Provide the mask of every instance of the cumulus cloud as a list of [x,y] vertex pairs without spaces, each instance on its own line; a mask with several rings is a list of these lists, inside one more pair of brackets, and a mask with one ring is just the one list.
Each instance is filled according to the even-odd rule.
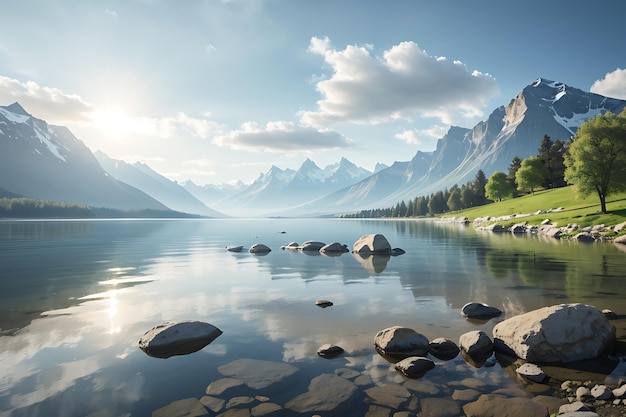
[[626,69],[621,69],[619,68],[614,71],[606,74],[604,78],[600,80],[596,80],[593,84],[590,89],[591,92],[609,97],[621,99],[626,99]]
[[263,126],[251,122],[243,124],[239,130],[232,131],[215,139],[215,143],[221,146],[228,146],[234,149],[240,149],[252,151],[285,152],[290,153],[316,151],[337,148],[346,148],[351,146],[351,140],[336,132],[327,130],[320,130],[310,127],[297,125],[292,122],[270,122]]
[[44,119],[49,122],[59,124],[73,122],[84,122],[89,120],[94,110],[94,106],[82,100],[79,96],[64,93],[57,88],[43,87],[32,81],[23,82],[0,75],[0,102],[10,104],[13,102],[19,102],[24,109],[38,118]]
[[439,125],[435,125],[427,129],[405,130],[401,132],[394,135],[395,138],[402,140],[409,144],[414,144],[418,145],[423,144],[427,141],[431,141],[434,139],[439,139],[443,137],[447,132],[449,128]]
[[320,127],[337,122],[376,124],[396,119],[412,120],[417,114],[438,118],[446,124],[451,124],[462,118],[482,116],[483,110],[489,99],[500,92],[494,78],[490,75],[476,71],[470,72],[462,62],[440,57],[430,56],[414,42],[403,42],[385,51],[381,57],[372,56],[370,45],[364,46],[349,45],[343,50],[332,49],[329,38],[312,37],[308,51],[322,56],[333,72],[330,78],[318,81],[315,89],[324,97],[317,102],[318,110],[301,113],[301,122],[307,125]]

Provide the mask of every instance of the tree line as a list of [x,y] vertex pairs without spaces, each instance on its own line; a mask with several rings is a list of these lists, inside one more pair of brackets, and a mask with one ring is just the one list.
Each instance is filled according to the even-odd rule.
[[511,197],[516,197],[526,192],[533,192],[539,188],[557,188],[567,185],[564,176],[565,171],[564,156],[570,143],[559,140],[553,141],[548,135],[544,135],[537,156],[524,159],[515,156],[509,166],[508,174],[497,170],[488,180],[483,170],[478,170],[474,180],[460,186],[455,185],[450,188],[424,196],[419,196],[406,202],[402,200],[392,207],[362,210],[354,213],[342,214],[342,218],[418,217],[435,215],[483,205]]

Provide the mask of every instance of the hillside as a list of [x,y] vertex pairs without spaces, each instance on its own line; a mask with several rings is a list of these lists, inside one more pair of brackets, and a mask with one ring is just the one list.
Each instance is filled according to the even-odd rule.
[[515,214],[525,214],[559,208],[564,208],[562,210],[515,219],[500,223],[504,225],[511,225],[525,220],[530,224],[538,225],[547,218],[561,226],[572,223],[576,223],[583,227],[600,224],[615,225],[626,221],[626,193],[615,194],[607,198],[607,208],[610,213],[602,214],[597,196],[593,195],[583,198],[577,198],[572,186],[535,192],[535,194],[493,203],[478,207],[459,211],[446,213],[444,217],[467,217],[471,220],[489,216],[493,217],[508,216]]

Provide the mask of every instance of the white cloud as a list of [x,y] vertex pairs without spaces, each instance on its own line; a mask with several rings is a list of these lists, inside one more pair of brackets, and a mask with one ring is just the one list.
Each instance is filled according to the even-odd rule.
[[621,69],[619,68],[614,71],[606,74],[604,78],[600,80],[596,80],[593,84],[590,89],[591,92],[609,97],[621,99],[626,99],[626,69]]
[[221,146],[228,146],[234,149],[241,149],[251,151],[286,152],[288,153],[317,151],[329,149],[350,147],[353,142],[337,132],[326,130],[320,130],[310,127],[296,125],[290,122],[278,122],[270,122],[263,126],[250,122],[243,124],[239,130],[232,131],[215,139],[215,143]]
[[71,122],[84,122],[89,120],[91,115],[94,110],[94,106],[84,101],[77,95],[66,94],[57,88],[43,87],[32,81],[23,82],[0,75],[0,102],[5,103],[7,105],[13,102],[19,102],[25,110],[37,117],[45,120],[49,122],[59,124]]
[[447,132],[449,128],[439,125],[434,125],[427,129],[405,130],[393,136],[396,138],[402,140],[409,144],[423,145],[426,142],[431,142],[435,139],[439,139],[443,137]]
[[105,11],[106,14],[114,18],[117,18],[118,16],[117,12],[114,10],[113,10],[106,8]]
[[336,122],[347,122],[367,124],[377,124],[396,119],[412,120],[417,114],[438,118],[447,124],[454,124],[458,119],[481,116],[490,98],[499,92],[495,79],[490,75],[476,71],[470,72],[462,62],[449,60],[444,57],[428,56],[415,42],[403,42],[384,52],[382,57],[372,56],[369,45],[363,47],[351,45],[340,51],[331,48],[330,41],[327,37],[323,39],[312,37],[308,51],[323,56],[325,61],[333,70],[332,76],[317,83],[317,90],[324,97],[317,102],[318,110],[301,113],[301,122],[307,125],[321,127]]

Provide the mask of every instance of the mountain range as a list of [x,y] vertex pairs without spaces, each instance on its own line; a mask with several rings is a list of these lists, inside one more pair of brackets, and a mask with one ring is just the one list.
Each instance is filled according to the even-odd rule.
[[65,127],[52,125],[31,115],[17,103],[0,108],[0,197],[20,196],[126,210],[150,209],[178,211],[212,217],[228,215],[243,216],[292,216],[325,215],[368,208],[385,207],[472,180],[480,168],[488,176],[496,170],[506,171],[515,155],[522,159],[536,155],[542,138],[547,135],[554,139],[569,140],[583,121],[607,111],[619,114],[626,106],[626,101],[610,98],[580,90],[561,83],[540,78],[524,88],[508,105],[496,108],[486,119],[470,129],[454,126],[439,140],[433,153],[418,151],[410,161],[398,161],[389,166],[378,164],[373,172],[357,166],[345,158],[334,164],[321,168],[308,158],[297,171],[273,166],[250,184],[197,185],[190,181],[179,183],[171,181],[144,164],[115,160],[100,152],[93,153]]

